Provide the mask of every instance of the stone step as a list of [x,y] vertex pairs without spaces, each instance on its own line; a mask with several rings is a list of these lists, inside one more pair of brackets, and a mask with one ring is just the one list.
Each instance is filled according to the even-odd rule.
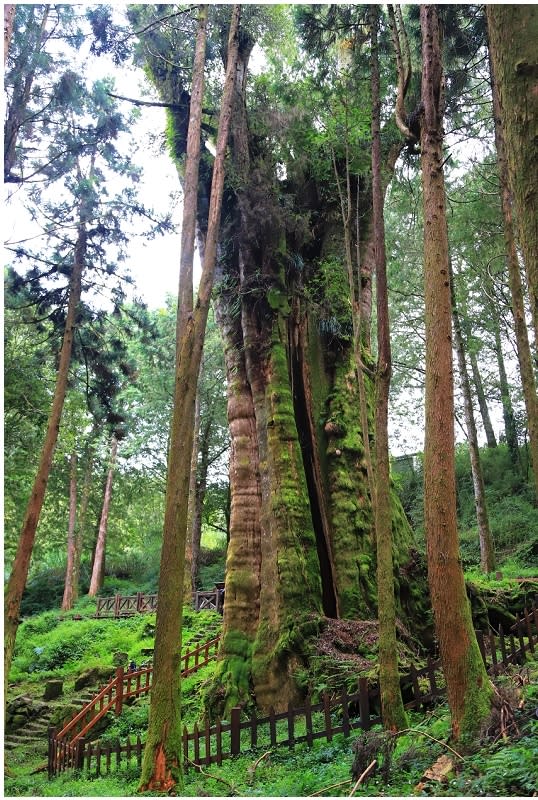
[[31,745],[37,748],[48,748],[48,742],[47,737],[25,736],[18,734],[10,734],[5,737],[4,743],[5,749],[12,749],[23,746],[27,747]]
[[24,732],[27,733],[41,734],[48,731],[49,724],[48,720],[35,720],[37,721],[31,722],[24,726]]

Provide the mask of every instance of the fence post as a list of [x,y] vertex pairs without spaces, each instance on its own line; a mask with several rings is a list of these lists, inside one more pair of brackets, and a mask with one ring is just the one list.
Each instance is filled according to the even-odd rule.
[[137,602],[136,609],[139,614],[142,610],[143,598],[143,596],[142,592],[137,592]]
[[115,595],[114,610],[114,617],[118,617],[120,613],[120,610],[121,596],[118,594]]
[[232,756],[240,754],[240,721],[241,707],[235,707],[231,709],[231,717],[230,721],[231,725],[230,730],[230,738],[231,754]]
[[52,779],[55,773],[55,759],[56,741],[55,737],[57,732],[57,727],[48,727],[48,776],[49,780]]
[[483,632],[479,630],[475,630],[477,641],[482,658],[484,664],[487,668],[486,655],[484,641]]
[[116,670],[116,691],[115,714],[119,716],[122,712],[123,700],[123,688],[124,672],[124,668],[120,666]]
[[370,729],[370,711],[369,702],[368,679],[364,677],[359,677],[359,705],[361,728],[366,731]]
[[85,753],[86,741],[84,737],[83,737],[76,742],[75,764],[74,765],[76,769],[82,770],[84,765],[84,757]]
[[534,645],[532,631],[531,627],[530,612],[527,611],[526,607],[524,611],[525,613],[525,620],[527,629],[528,641],[528,645],[531,653],[534,653]]

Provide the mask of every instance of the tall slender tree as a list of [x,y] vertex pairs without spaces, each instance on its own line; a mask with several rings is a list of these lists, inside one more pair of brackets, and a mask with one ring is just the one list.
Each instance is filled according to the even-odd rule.
[[465,348],[460,317],[456,301],[454,286],[454,276],[451,261],[449,265],[454,340],[464,404],[464,414],[470,458],[474,497],[479,537],[481,569],[486,573],[492,572],[495,568],[495,555],[494,544],[489,522],[489,517],[486,502],[485,487],[480,455],[477,431],[472,400],[471,387],[465,355]]
[[[239,35],[240,6],[233,5],[228,41],[226,74],[222,100],[209,210],[207,234],[202,273],[196,307],[184,326],[177,342],[174,404],[172,418],[159,587],[159,601],[156,624],[153,685],[151,695],[149,726],[142,768],[141,789],[167,791],[183,781],[179,754],[181,750],[180,704],[180,648],[188,498],[197,382],[203,349],[203,343],[213,282],[224,181],[224,164],[229,132]],[[195,70],[204,70],[205,58],[197,59],[198,51],[205,53],[205,16],[202,16],[197,37],[193,85],[202,78]],[[196,202],[191,207],[184,206],[184,214],[196,216]],[[193,111],[191,118],[200,119]]]
[[376,375],[375,420],[375,450],[376,454],[375,475],[376,486],[374,506],[377,559],[377,578],[379,637],[379,674],[383,724],[388,730],[400,730],[408,725],[401,695],[396,634],[396,609],[394,589],[394,569],[392,551],[392,507],[390,489],[390,471],[388,429],[388,413],[392,359],[391,352],[384,215],[384,193],[382,176],[380,76],[378,46],[379,6],[372,6],[370,18],[371,26],[371,44],[372,138],[372,192],[377,311],[377,334],[378,356]]
[[437,6],[421,5],[420,12],[422,39],[422,98],[424,113],[421,129],[421,156],[424,214],[424,273],[426,340],[426,372],[424,478],[425,524],[430,592],[452,719],[452,733],[455,740],[474,739],[491,714],[492,690],[477,643],[460,559],[456,515],[455,459],[454,450],[454,401],[449,260],[443,165],[443,73],[441,49],[442,35]]
[[57,440],[68,382],[68,375],[81,295],[83,271],[86,263],[88,211],[85,200],[81,200],[77,228],[77,236],[69,285],[69,301],[54,394],[45,437],[38,468],[25,516],[11,573],[5,593],[4,628],[4,678],[7,683],[14,650],[17,631],[20,622],[19,615],[20,605],[27,578],[34,541],[52,464],[52,460]]
[[113,479],[118,447],[118,440],[115,433],[111,438],[110,456],[104,493],[100,520],[93,562],[93,566],[88,595],[93,596],[97,595],[103,584],[105,571],[106,541],[108,526],[108,521],[112,492]]
[[67,544],[67,555],[66,576],[64,589],[64,593],[61,606],[62,610],[68,610],[72,608],[74,597],[74,585],[73,580],[75,572],[76,548],[76,521],[77,499],[77,456],[75,448],[71,454],[70,463],[69,504],[69,514]]

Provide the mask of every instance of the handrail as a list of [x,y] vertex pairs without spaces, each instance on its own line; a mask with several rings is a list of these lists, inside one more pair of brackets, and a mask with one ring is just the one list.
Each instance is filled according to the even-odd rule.
[[[66,735],[74,729],[78,723],[82,720],[101,703],[100,708],[77,733],[65,742],[71,747],[80,739],[109,711],[114,707],[117,715],[121,713],[123,705],[123,699],[129,697],[136,697],[150,691],[153,665],[126,673],[122,666],[117,669],[115,677],[92,698],[54,737],[57,742],[65,740]],[[182,665],[181,676],[185,677],[195,672],[204,666],[217,656],[220,635],[181,656],[180,661]],[[146,674],[146,680],[143,685],[140,678]],[[133,680],[136,680],[136,687],[132,689]],[[108,703],[103,702],[108,695]],[[201,660],[200,653],[205,653]]]

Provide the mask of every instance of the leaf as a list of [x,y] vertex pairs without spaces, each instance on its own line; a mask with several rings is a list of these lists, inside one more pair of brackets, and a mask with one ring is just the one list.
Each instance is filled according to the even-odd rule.
[[425,771],[422,777],[422,781],[433,780],[442,783],[447,782],[449,774],[454,771],[454,763],[451,757],[445,754],[437,759],[432,766]]

